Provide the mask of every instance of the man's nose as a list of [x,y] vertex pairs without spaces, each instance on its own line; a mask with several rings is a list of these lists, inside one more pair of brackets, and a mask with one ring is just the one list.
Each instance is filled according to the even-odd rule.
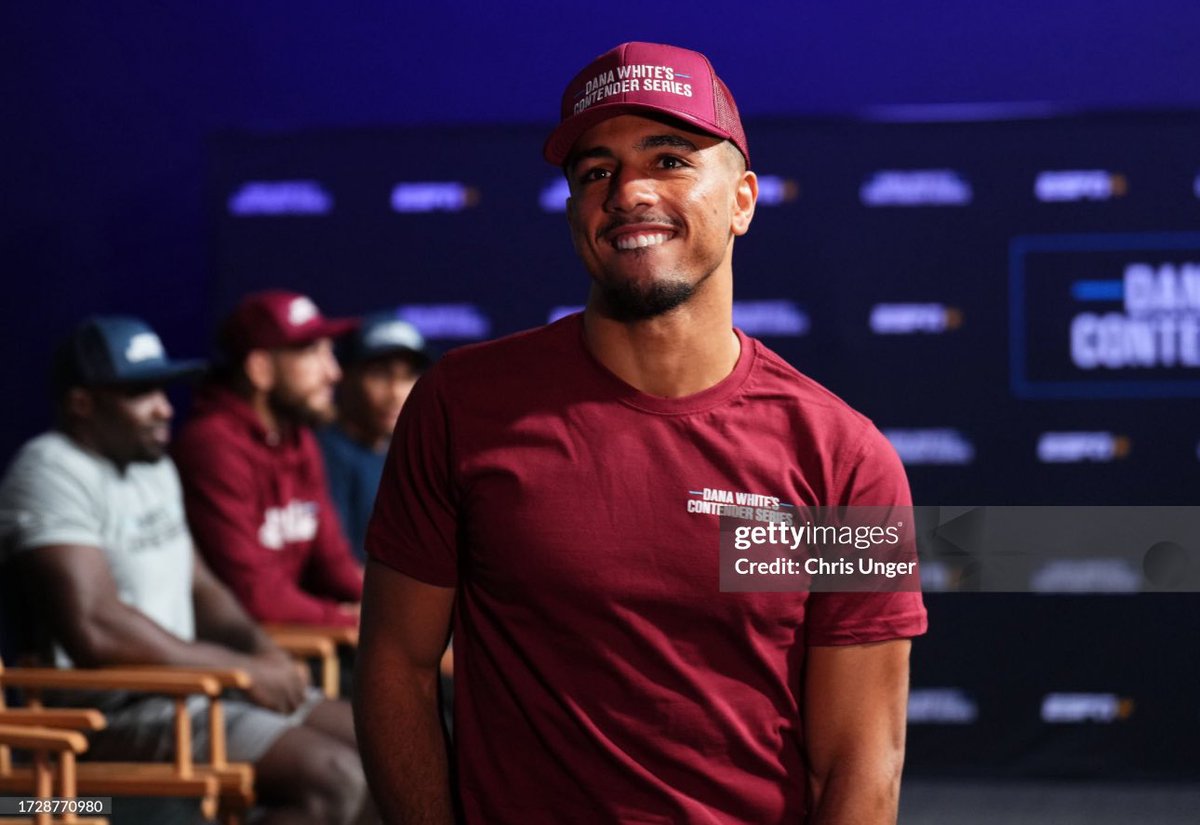
[[609,211],[626,212],[633,211],[641,207],[653,205],[658,201],[656,183],[652,178],[631,169],[617,169],[610,180],[606,207]]
[[174,411],[171,403],[164,390],[155,390],[153,401],[154,401],[154,412],[155,416],[162,420],[169,420],[173,418]]

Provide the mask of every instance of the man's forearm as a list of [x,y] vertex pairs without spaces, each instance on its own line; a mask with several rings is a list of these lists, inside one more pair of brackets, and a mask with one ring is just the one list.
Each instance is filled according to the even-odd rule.
[[436,668],[397,674],[378,668],[368,652],[362,651],[355,677],[355,717],[358,740],[370,788],[383,820],[398,825],[452,825],[454,819],[446,738],[438,709]]
[[84,625],[82,632],[75,634],[68,644],[68,652],[76,663],[85,666],[114,666],[152,664],[193,667],[235,668],[246,664],[243,656],[223,646],[202,641],[193,642],[182,639],[168,632],[139,612],[122,604],[115,604],[98,615],[92,616]]

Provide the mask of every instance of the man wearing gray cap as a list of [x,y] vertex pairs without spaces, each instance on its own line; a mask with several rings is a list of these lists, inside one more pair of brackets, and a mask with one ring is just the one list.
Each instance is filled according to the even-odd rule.
[[[673,46],[628,42],[598,57],[572,80],[562,97],[561,122],[545,144],[544,157],[564,171],[571,191],[566,212],[574,246],[592,279],[586,310],[545,327],[450,353],[418,383],[401,417],[371,523],[356,710],[367,775],[388,821],[448,823],[455,808],[468,823],[894,823],[902,762],[910,637],[924,633],[926,618],[920,593],[721,592],[719,501],[754,500],[766,519],[783,521],[792,507],[911,504],[897,455],[871,422],[732,325],[733,245],[750,227],[758,195],[748,145],[732,95],[702,54]],[[436,725],[436,661],[452,622],[457,650],[453,760]]]
[[[31,440],[18,453],[0,486],[0,556],[5,584],[18,584],[30,603],[39,637],[30,644],[60,666],[170,665],[242,669],[254,680],[246,694],[225,702],[227,750],[230,759],[255,765],[257,796],[265,808],[260,822],[350,822],[366,804],[366,790],[346,702],[328,702],[307,683],[290,658],[254,623],[194,551],[176,467],[166,454],[173,411],[164,391],[166,383],[200,373],[202,362],[169,360],[158,335],[139,318],[93,317],[77,327],[56,353],[53,376],[59,416],[58,427]],[[88,697],[107,713],[108,728],[93,735],[88,755],[104,759],[169,759],[174,735],[172,699],[111,693]],[[206,753],[206,702],[192,707],[197,753]]]

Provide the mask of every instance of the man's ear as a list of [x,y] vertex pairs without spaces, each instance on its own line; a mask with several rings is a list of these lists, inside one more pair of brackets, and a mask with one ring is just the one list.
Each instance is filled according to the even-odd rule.
[[74,387],[68,390],[64,398],[64,406],[69,417],[76,419],[90,419],[94,414],[96,407],[95,395],[87,389],[79,387]]
[[735,192],[734,208],[731,228],[734,235],[739,236],[746,234],[754,215],[758,194],[757,175],[753,172],[748,170],[741,173]]
[[269,351],[264,349],[253,349],[244,356],[243,369],[249,383],[257,392],[269,392],[274,386],[276,380],[274,359]]

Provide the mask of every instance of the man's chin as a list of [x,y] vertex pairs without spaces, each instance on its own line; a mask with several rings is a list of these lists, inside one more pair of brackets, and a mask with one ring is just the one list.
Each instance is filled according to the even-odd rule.
[[694,294],[695,288],[692,284],[681,281],[657,282],[649,284],[629,281],[616,283],[599,284],[601,302],[598,307],[603,315],[622,322],[643,321],[663,315],[686,303]]

